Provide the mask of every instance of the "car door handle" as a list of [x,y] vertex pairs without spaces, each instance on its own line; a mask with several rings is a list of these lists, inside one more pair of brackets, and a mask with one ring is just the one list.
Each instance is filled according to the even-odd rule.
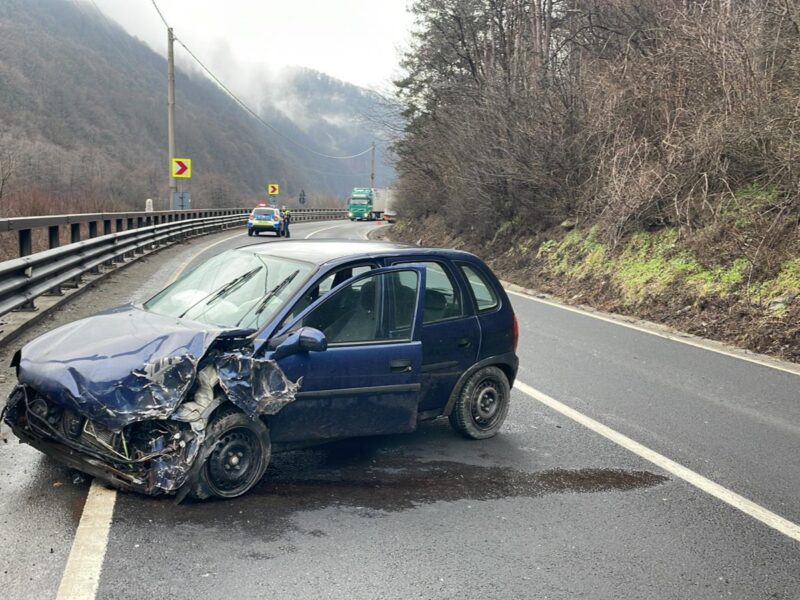
[[468,348],[470,347],[472,343],[470,339],[468,338],[461,338],[460,340],[459,338],[457,345],[461,348]]
[[412,372],[412,361],[409,359],[396,359],[389,362],[389,364],[392,372]]

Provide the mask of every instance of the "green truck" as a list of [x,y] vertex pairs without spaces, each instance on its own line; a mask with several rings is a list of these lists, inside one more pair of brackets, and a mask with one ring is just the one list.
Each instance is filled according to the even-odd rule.
[[365,220],[372,221],[381,219],[386,209],[387,200],[390,194],[390,190],[386,189],[358,188],[354,188],[351,194],[348,206],[348,216],[351,221],[360,220]]

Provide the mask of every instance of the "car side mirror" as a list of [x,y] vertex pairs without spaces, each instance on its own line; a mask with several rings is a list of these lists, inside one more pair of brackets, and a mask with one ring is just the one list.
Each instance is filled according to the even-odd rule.
[[328,344],[325,334],[321,331],[311,327],[303,327],[298,332],[300,335],[299,343],[301,351],[316,352],[321,352],[327,350]]
[[302,352],[318,352],[325,351],[328,345],[326,337],[324,333],[314,328],[308,327],[303,327],[287,335],[285,340],[276,347],[272,359],[277,360],[284,357]]

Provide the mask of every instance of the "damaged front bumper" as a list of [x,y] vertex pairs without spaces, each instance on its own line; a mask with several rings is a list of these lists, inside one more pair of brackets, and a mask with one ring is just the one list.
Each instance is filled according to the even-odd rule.
[[[142,418],[132,410],[120,415],[115,430],[108,426],[110,411],[84,414],[72,407],[86,405],[78,401],[59,402],[37,392],[29,384],[19,384],[10,395],[2,417],[18,438],[68,466],[98,478],[118,488],[150,495],[177,494],[180,500],[187,493],[215,445],[206,439],[207,426],[214,410],[226,400],[253,419],[275,414],[294,399],[300,382],[291,383],[273,360],[255,359],[245,353],[223,353],[197,371],[190,400],[183,402],[167,417],[131,421],[133,417]],[[225,396],[214,393],[218,385]],[[102,414],[104,419],[94,419],[94,414]]]
[[102,480],[119,489],[151,495],[175,494],[190,480],[193,471],[192,466],[198,457],[202,440],[188,424],[169,421],[152,421],[130,425],[118,432],[111,431],[71,411],[46,400],[27,386],[18,385],[10,396],[3,413],[3,419],[19,439],[68,466]]

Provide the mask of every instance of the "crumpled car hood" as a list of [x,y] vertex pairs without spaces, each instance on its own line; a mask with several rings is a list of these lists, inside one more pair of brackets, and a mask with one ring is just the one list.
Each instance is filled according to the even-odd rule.
[[72,409],[113,430],[119,430],[133,422],[154,418],[166,418],[175,410],[194,381],[197,365],[222,330],[155,314],[132,306],[123,306],[58,328],[39,337],[22,348],[19,369],[19,381],[64,407]]

